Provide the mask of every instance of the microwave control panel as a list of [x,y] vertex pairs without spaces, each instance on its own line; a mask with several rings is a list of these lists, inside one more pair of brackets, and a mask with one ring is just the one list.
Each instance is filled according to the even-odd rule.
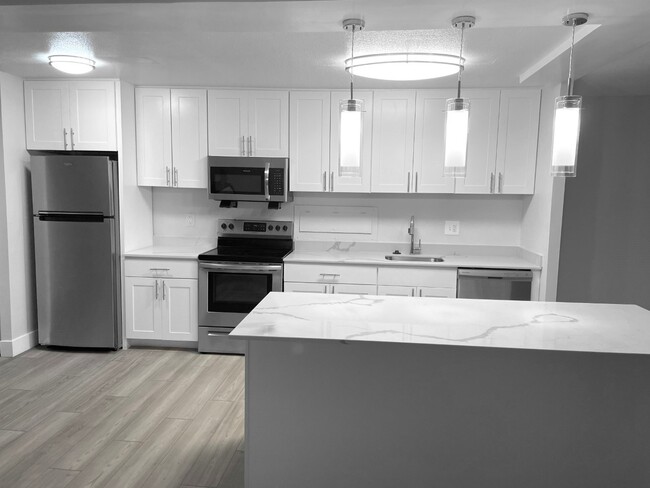
[[284,175],[284,169],[280,168],[271,168],[269,171],[269,194],[273,196],[280,196],[284,195],[285,191],[284,184],[285,186]]

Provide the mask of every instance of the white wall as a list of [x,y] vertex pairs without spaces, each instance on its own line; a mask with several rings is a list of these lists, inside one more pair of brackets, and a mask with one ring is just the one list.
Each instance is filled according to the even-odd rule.
[[540,282],[540,300],[555,301],[557,292],[557,283],[564,191],[565,178],[553,178],[550,173],[550,166],[552,146],[552,135],[554,108],[554,98],[560,95],[561,85],[544,88],[542,92],[542,100],[540,117],[535,194],[524,198],[523,205],[523,213],[521,221],[521,246],[544,257],[543,267]]
[[12,356],[20,353],[36,344],[36,333],[37,325],[34,268],[32,210],[29,156],[25,149],[25,134],[23,88],[22,79],[0,72],[0,157],[2,164],[0,168],[0,354],[4,356]]
[[[240,203],[237,209],[220,209],[217,202],[209,201],[205,190],[155,188],[154,193],[154,233],[156,237],[181,236],[191,238],[216,238],[216,219],[221,218],[266,218],[280,220],[293,220],[294,205],[376,207],[379,219],[377,237],[378,242],[407,242],[409,238],[407,232],[410,216],[415,215],[417,236],[423,243],[496,245],[519,246],[521,238],[520,231],[524,197],[516,196],[421,195],[414,196],[390,195],[355,195],[333,194],[313,195],[306,193],[294,193],[294,202],[284,205],[280,211],[267,210],[263,204],[251,203]],[[460,222],[460,234],[456,236],[444,235],[444,220],[456,220]],[[189,213],[194,216],[194,226],[186,226],[186,217]]]

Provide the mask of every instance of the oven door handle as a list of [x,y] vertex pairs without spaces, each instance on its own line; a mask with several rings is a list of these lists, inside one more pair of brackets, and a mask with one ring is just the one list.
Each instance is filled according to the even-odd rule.
[[269,181],[270,179],[270,163],[266,161],[265,165],[264,174],[264,184],[265,198],[268,202],[270,199]]
[[200,268],[211,270],[219,270],[219,272],[232,273],[239,273],[244,272],[248,273],[265,272],[269,271],[272,272],[278,272],[282,270],[282,265],[279,264],[275,265],[244,265],[232,264],[210,263],[200,263]]

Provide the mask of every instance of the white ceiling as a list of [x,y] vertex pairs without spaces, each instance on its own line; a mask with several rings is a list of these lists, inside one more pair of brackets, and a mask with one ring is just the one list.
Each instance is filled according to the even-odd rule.
[[[46,64],[48,54],[76,54],[97,59],[97,70],[85,77],[119,78],[138,85],[168,85],[317,88],[346,87],[348,81],[342,63],[349,54],[349,35],[340,28],[343,18],[363,17],[367,28],[356,37],[355,54],[398,51],[427,51],[458,54],[459,32],[450,27],[450,20],[457,15],[476,15],[478,25],[466,33],[464,87],[540,86],[565,80],[571,29],[560,26],[561,16],[581,10],[590,14],[590,23],[577,29],[575,73],[581,88],[592,94],[650,94],[650,2],[646,0],[544,0],[479,0],[460,2],[453,0],[324,0],[264,1],[146,2],[88,1],[78,5],[69,0],[0,1],[0,70],[26,78],[53,78],[59,75]],[[455,77],[408,83],[408,87],[454,87]],[[356,87],[392,87],[392,83],[358,78]]]

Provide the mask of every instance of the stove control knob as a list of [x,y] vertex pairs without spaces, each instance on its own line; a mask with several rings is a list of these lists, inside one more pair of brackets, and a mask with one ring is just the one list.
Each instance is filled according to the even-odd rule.
[[224,231],[227,227],[228,226],[224,223],[223,224],[222,222],[221,227]]
[[280,226],[278,225],[276,225],[275,229],[276,231],[280,231]]
[[269,225],[268,228],[269,231],[272,231],[273,230],[273,226],[271,225]]
[[288,226],[286,225],[285,224],[282,228],[282,230],[286,232],[288,230]]
[[232,230],[234,229],[234,226],[231,222],[228,226],[229,229]]

